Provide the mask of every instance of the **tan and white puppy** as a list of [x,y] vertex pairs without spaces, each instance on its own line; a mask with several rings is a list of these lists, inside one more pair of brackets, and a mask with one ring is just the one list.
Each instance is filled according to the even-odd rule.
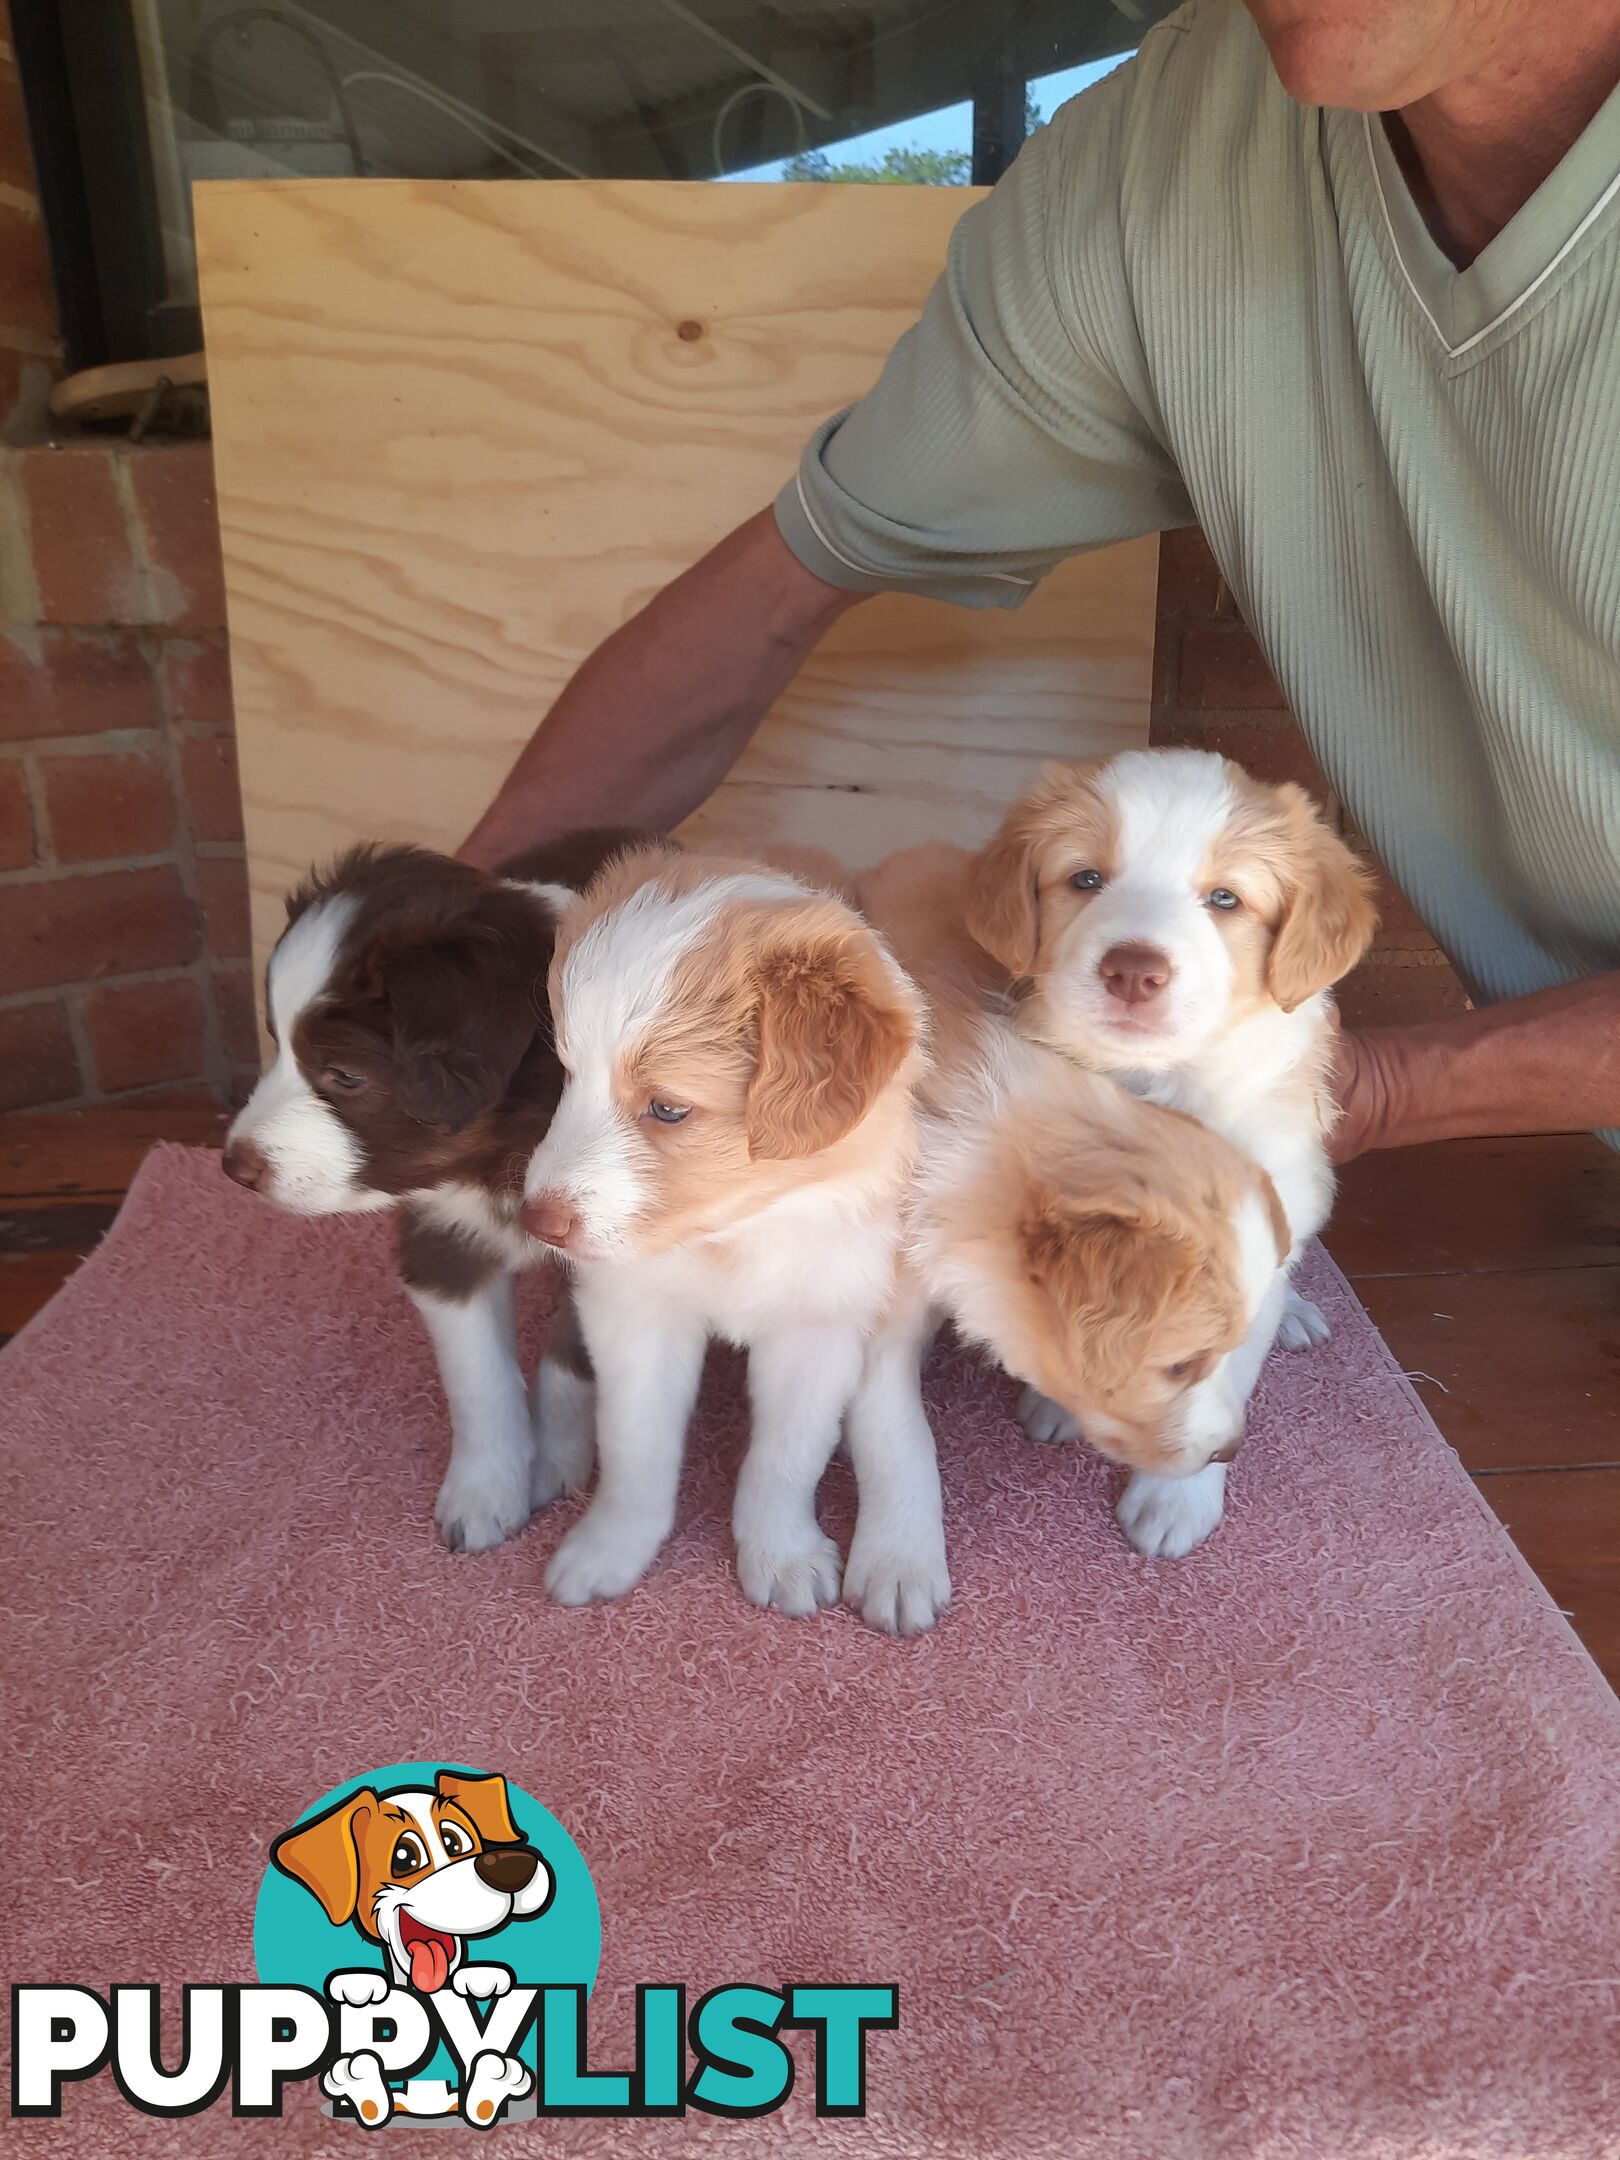
[[[1237,1449],[1253,1379],[1248,1341],[1288,1247],[1287,1229],[1268,1176],[1197,1120],[1147,1102],[1017,1033],[999,969],[968,935],[964,911],[972,860],[959,850],[932,846],[897,855],[861,880],[861,901],[929,1002],[934,1064],[921,1086],[919,1165],[911,1203],[910,1260],[933,1306],[1026,1384],[1026,1400],[1058,1407],[1099,1451],[1133,1470],[1118,1511],[1131,1541],[1152,1555],[1185,1551],[1219,1521],[1222,1466]],[[1214,1505],[1199,1511],[1163,1499],[1194,1487]]]
[[[1109,1074],[1146,1099],[1189,1113],[1264,1167],[1276,1189],[1290,1233],[1289,1265],[1327,1218],[1334,1187],[1326,1146],[1335,1113],[1330,1087],[1333,1028],[1330,989],[1367,950],[1376,921],[1366,872],[1301,788],[1263,784],[1213,753],[1177,749],[1133,752],[1093,763],[1054,768],[1011,810],[973,868],[967,918],[974,936],[1020,987],[1019,1030],[1089,1071]],[[1285,1273],[1255,1320],[1254,1373],[1274,1338],[1301,1349],[1327,1334],[1320,1312],[1288,1291]],[[1038,1438],[1065,1438],[1070,1421],[1033,1402],[1027,1420]],[[1204,1496],[1188,1491],[1170,1498],[1200,1522],[1210,1511]]]
[[613,863],[560,919],[550,981],[556,1045],[567,1078],[550,1128],[529,1162],[522,1222],[572,1263],[578,1318],[598,1379],[596,1495],[548,1569],[548,1589],[566,1605],[619,1596],[642,1576],[672,1527],[683,1442],[708,1340],[716,1334],[748,1348],[753,1430],[732,1513],[742,1585],[753,1602],[805,1614],[839,1596],[839,1553],[817,1524],[814,1497],[846,1413],[862,1508],[846,1589],[874,1623],[910,1630],[929,1625],[948,1595],[933,1442],[914,1420],[891,1439],[881,1420],[853,1410],[867,1343],[894,1297],[903,1202],[915,1151],[912,1084],[923,1062],[920,999],[878,937],[840,898],[782,870],[648,849]]

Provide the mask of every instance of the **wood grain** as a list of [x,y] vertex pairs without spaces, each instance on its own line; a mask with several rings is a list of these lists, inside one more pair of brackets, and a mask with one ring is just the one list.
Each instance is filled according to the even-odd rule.
[[1577,1267],[1416,1276],[1362,1276],[1354,1286],[1372,1319],[1401,1357],[1426,1405],[1471,1471],[1620,1465],[1620,1267]]
[[1483,1478],[1480,1487],[1527,1562],[1572,1624],[1612,1686],[1620,1687],[1620,1470],[1536,1471]]
[[1585,1133],[1469,1140],[1367,1154],[1342,1169],[1328,1240],[1337,1263],[1352,1277],[1620,1265],[1620,1156]]
[[[814,425],[867,388],[937,274],[965,190],[608,183],[209,182],[195,194],[248,845],[260,955],[279,925],[281,893],[312,861],[361,833],[458,842],[577,662],[666,580],[778,491]],[[786,696],[696,831],[718,841],[789,837],[831,847],[858,865],[916,837],[978,838],[1044,759],[1117,749],[1147,739],[1157,542],[1147,541],[1064,565],[1019,612],[969,611],[888,596],[849,616]]]

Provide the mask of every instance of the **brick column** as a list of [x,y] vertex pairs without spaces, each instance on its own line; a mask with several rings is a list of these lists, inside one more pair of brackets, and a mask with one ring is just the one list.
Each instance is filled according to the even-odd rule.
[[1264,781],[1297,781],[1327,806],[1336,824],[1357,847],[1378,875],[1380,926],[1374,950],[1340,990],[1340,1004],[1347,1020],[1356,1025],[1414,1022],[1464,1010],[1468,1001],[1451,968],[1403,896],[1395,888],[1327,783],[1255,641],[1242,622],[1201,533],[1189,529],[1162,536],[1151,739],[1154,743],[1191,745],[1227,754]]
[[247,898],[210,447],[199,443],[141,445],[86,441],[0,452],[0,1109],[153,1098],[231,1100],[249,1083],[258,1058],[248,959]]

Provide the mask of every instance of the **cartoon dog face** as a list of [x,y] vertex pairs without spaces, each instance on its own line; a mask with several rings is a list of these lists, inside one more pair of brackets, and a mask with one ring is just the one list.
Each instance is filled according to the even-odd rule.
[[381,1795],[366,1787],[275,1841],[271,1856],[276,1866],[312,1893],[335,1925],[351,1923],[385,1950],[394,1981],[428,1995],[439,1991],[464,1959],[464,1941],[494,1933],[513,1919],[537,1917],[552,1902],[554,1875],[540,1854],[525,1843],[511,1815],[504,1778],[440,1770],[432,1788],[402,1788]]

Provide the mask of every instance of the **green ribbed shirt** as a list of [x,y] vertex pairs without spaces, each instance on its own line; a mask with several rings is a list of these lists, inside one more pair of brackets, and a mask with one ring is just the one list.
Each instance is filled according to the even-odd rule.
[[945,274],[869,395],[820,429],[777,507],[783,534],[805,565],[838,587],[919,591],[967,605],[1014,606],[1063,557],[1144,533],[1198,523],[1326,773],[1474,994],[1491,1000],[1620,967],[1620,90],[1613,94],[1562,164],[1469,269],[1454,268],[1418,214],[1378,118],[1293,102],[1238,0],[1199,0],[1149,33],[1135,59],[1063,109],[955,230]]

